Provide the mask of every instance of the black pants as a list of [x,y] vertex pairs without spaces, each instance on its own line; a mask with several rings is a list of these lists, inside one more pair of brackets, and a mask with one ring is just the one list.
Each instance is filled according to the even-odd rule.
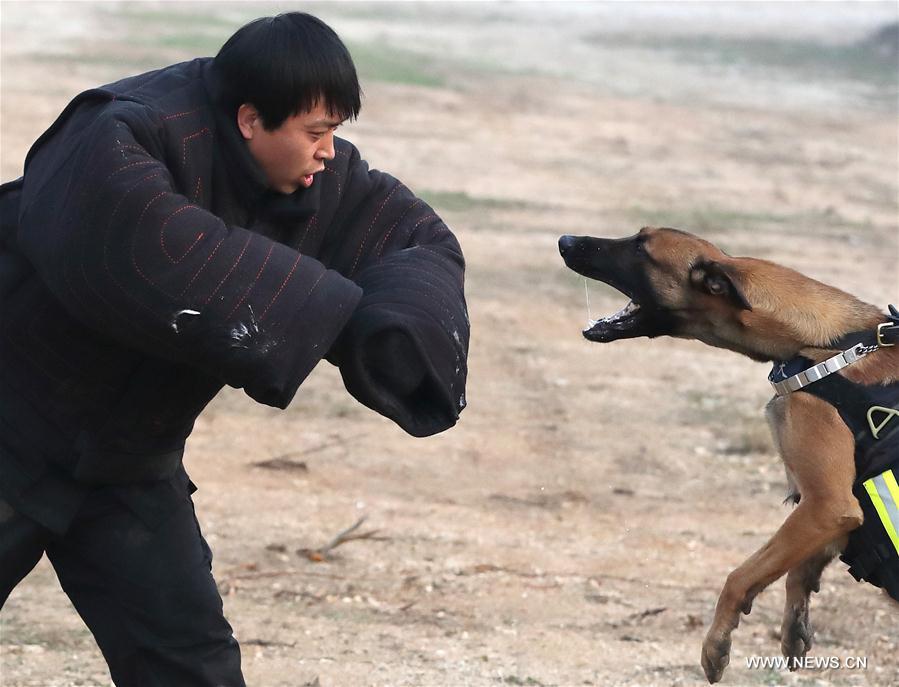
[[66,534],[58,536],[12,509],[0,499],[0,608],[13,589],[46,552],[64,590],[94,636],[110,668],[111,676],[117,687],[244,687],[238,645],[223,614],[221,599],[211,573],[211,553],[200,531],[186,483],[183,498],[173,512],[153,527],[149,527],[108,490],[98,490],[90,495]]

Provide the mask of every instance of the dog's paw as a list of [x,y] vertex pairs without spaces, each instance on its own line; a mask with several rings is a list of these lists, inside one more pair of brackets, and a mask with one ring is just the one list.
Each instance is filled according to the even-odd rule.
[[[807,606],[801,606],[785,617],[782,629],[781,647],[783,656],[789,659],[803,658],[811,648],[813,632],[810,624]],[[789,666],[790,671],[795,670],[794,663],[791,659]]]
[[703,642],[701,661],[702,666],[709,683],[713,684],[721,680],[725,669],[729,663],[730,657],[731,641],[729,636],[718,638],[713,638],[710,633]]

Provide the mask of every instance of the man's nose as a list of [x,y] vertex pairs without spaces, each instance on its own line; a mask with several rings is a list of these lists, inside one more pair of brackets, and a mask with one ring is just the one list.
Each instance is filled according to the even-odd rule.
[[329,133],[325,138],[324,141],[317,151],[315,157],[320,160],[332,160],[335,156],[334,138],[333,133]]

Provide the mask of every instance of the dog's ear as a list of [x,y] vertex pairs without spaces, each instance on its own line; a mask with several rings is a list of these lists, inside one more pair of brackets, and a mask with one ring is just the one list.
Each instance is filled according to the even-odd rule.
[[752,308],[737,280],[736,275],[729,267],[714,261],[704,261],[695,265],[691,270],[690,278],[694,286],[712,295],[726,297],[737,307],[751,311]]

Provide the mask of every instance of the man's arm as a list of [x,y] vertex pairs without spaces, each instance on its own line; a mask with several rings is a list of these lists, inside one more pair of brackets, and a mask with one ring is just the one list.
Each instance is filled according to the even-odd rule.
[[17,242],[55,295],[72,315],[105,336],[151,355],[191,364],[246,392],[259,402],[285,407],[301,382],[332,344],[356,306],[362,291],[351,281],[289,247],[242,228],[230,226],[174,190],[173,176],[165,164],[160,125],[146,108],[135,103],[121,102],[81,108],[55,135],[28,158]]
[[432,209],[392,176],[369,169],[353,147],[344,144],[338,147],[338,154],[348,155],[347,183],[330,234],[342,237],[331,263],[363,288],[364,296],[330,358],[339,365],[346,387],[358,400],[394,421],[411,434],[425,437],[453,426],[465,404],[469,326],[464,293],[464,259],[456,238]]

